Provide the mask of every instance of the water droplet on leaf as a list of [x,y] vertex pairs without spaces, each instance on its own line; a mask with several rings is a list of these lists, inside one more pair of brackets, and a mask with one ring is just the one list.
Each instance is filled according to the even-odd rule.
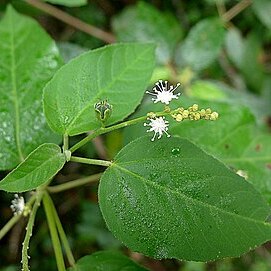
[[174,155],[178,155],[180,153],[180,149],[178,148],[173,148],[171,151],[172,154]]

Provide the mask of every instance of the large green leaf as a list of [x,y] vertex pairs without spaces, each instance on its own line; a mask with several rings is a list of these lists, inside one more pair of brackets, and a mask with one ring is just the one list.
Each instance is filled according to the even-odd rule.
[[[244,103],[251,107],[258,119],[263,118],[263,111],[260,115],[259,112],[265,110],[268,103],[263,103],[266,101],[256,100],[254,96],[250,96],[238,97],[237,93],[231,93],[228,91],[223,93],[229,95],[229,100],[215,101],[211,101],[215,96],[212,94],[209,100],[201,100],[194,98],[188,98],[183,96],[171,107],[174,108],[179,106],[188,107],[195,103],[199,104],[199,108],[206,108],[210,107],[215,111],[219,112],[219,119],[214,122],[202,120],[198,121],[192,121],[186,120],[181,122],[177,122],[171,118],[167,118],[169,122],[169,133],[172,135],[178,135],[184,137],[202,147],[204,150],[220,159],[235,170],[243,170],[248,176],[248,181],[252,183],[265,197],[271,204],[271,172],[270,168],[271,160],[271,142],[269,133],[260,131],[259,125],[255,122],[255,118],[248,108],[243,106]],[[137,138],[146,134],[146,128],[141,123],[125,128],[124,135],[124,144],[128,143]],[[164,110],[162,106],[148,101],[143,104],[138,112],[131,117],[132,118],[144,115],[148,112]],[[211,82],[197,81],[190,90],[190,94],[194,95],[199,94],[199,90],[205,88]],[[214,93],[220,100],[222,96],[216,93],[219,88]],[[204,98],[202,94],[200,93],[200,97]],[[213,84],[212,88],[216,87]]]
[[183,31],[178,22],[170,13],[164,13],[160,12],[152,6],[144,2],[140,2],[135,6],[126,8],[124,11],[113,19],[113,29],[116,34],[119,41],[131,42],[134,41],[148,42],[152,41],[157,43],[157,48],[156,53],[158,61],[165,64],[171,61],[177,44],[183,35]]
[[219,19],[215,18],[208,18],[201,21],[193,27],[184,41],[180,46],[177,52],[176,62],[180,64],[180,66],[186,65],[191,66],[195,70],[201,70],[209,66],[217,57],[219,53],[224,40],[225,32],[222,23]]
[[88,1],[86,0],[42,0],[44,1],[59,5],[61,5],[69,7],[77,7],[85,5],[87,5]]
[[254,1],[252,6],[254,11],[259,18],[262,22],[264,24],[270,29],[271,29],[271,15],[270,17],[271,11],[271,4],[270,0],[256,0]]
[[60,66],[60,60],[58,52],[54,42],[38,24],[33,20],[19,14],[10,6],[9,6],[0,24],[0,116],[0,155],[1,161],[0,166],[0,170],[13,168],[28,155],[31,151],[44,142],[55,142],[57,138],[47,126],[43,112],[42,105],[42,90],[44,86]]
[[248,182],[227,168],[217,160],[210,156],[188,141],[177,137],[167,138],[151,142],[149,137],[142,137],[125,146],[116,157],[112,165],[107,169],[102,177],[99,187],[99,201],[102,212],[108,226],[112,233],[131,249],[156,258],[174,258],[188,260],[206,261],[220,258],[238,256],[271,238],[271,225],[264,222],[269,212],[269,208],[259,193]]
[[97,101],[107,99],[109,103],[113,106],[113,112],[107,124],[111,124],[121,120],[131,114],[139,103],[142,97],[150,79],[154,65],[154,45],[134,43],[135,44],[116,44],[108,46],[88,52],[72,60],[58,71],[53,78],[47,85],[44,90],[44,108],[46,117],[49,124],[53,130],[59,133],[73,135],[79,134],[101,126],[95,116],[94,105]]
[[65,163],[65,157],[61,150],[59,146],[52,143],[45,143],[30,153],[28,157],[3,179],[0,183],[0,189],[9,192],[23,192],[27,191],[32,190],[45,183],[51,179],[63,166]]
[[69,268],[68,271],[90,271],[88,270],[95,271],[146,271],[148,270],[138,265],[127,257],[116,251],[101,251],[99,252],[93,253],[92,255],[86,256],[80,259],[73,268]]

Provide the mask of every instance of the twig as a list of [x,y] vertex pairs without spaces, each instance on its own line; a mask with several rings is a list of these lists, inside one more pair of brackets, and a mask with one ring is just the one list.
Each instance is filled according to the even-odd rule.
[[216,0],[215,2],[218,13],[221,18],[226,12],[226,9],[223,1],[219,0]]
[[234,6],[229,10],[225,13],[224,13],[222,17],[223,21],[228,22],[234,18],[237,15],[245,9],[252,4],[252,0],[243,0]]
[[96,27],[86,23],[82,21],[77,18],[72,16],[57,8],[53,6],[43,2],[41,2],[38,0],[25,0],[28,4],[33,6],[54,17],[61,21],[66,23],[66,24],[70,25],[79,30],[104,41],[108,43],[113,43],[115,42],[115,38],[112,34],[102,30]]
[[47,187],[47,190],[51,193],[56,193],[70,189],[86,184],[97,181],[101,177],[102,173],[98,173],[87,177],[82,178],[72,181],[70,181],[66,183],[58,185],[52,186]]

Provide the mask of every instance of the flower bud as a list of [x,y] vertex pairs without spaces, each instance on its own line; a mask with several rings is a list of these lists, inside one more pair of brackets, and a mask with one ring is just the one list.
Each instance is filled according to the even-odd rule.
[[111,105],[106,101],[108,100],[104,100],[100,102],[97,102],[94,106],[95,111],[97,119],[102,122],[104,123],[111,115],[112,111],[112,105]]

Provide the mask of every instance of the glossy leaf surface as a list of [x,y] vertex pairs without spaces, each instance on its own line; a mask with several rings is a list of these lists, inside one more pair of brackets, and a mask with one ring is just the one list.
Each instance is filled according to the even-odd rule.
[[178,52],[178,55],[181,55],[181,59],[176,59],[177,63],[180,62],[184,62],[184,64],[191,67],[195,70],[201,70],[209,66],[217,57],[220,51],[220,49],[224,40],[225,32],[223,26],[219,20],[215,18],[209,18],[201,21],[193,27],[184,41],[179,48],[180,52]]
[[95,271],[146,271],[148,270],[138,265],[127,257],[118,252],[112,251],[101,251],[99,252],[93,253],[92,255],[86,256],[80,259],[79,260],[76,264],[74,268],[69,268],[68,271],[90,271],[88,270]]
[[271,226],[264,221],[269,213],[269,208],[259,193],[248,182],[227,168],[217,160],[207,154],[187,140],[174,137],[169,139],[165,138],[152,142],[149,137],[143,137],[132,142],[122,149],[116,157],[112,165],[107,169],[102,177],[99,187],[99,201],[102,212],[108,226],[115,236],[131,249],[156,258],[174,258],[186,260],[206,261],[220,258],[237,256],[268,240],[271,235]]
[[47,85],[44,90],[44,108],[46,117],[49,124],[54,131],[63,134],[75,135],[100,127],[101,125],[96,118],[94,107],[95,103],[102,100],[107,100],[113,107],[112,115],[106,124],[108,125],[120,121],[132,113],[141,100],[150,79],[154,65],[154,45],[150,44],[116,44],[108,46],[88,52],[72,60],[58,71],[53,78]]
[[52,133],[47,124],[43,113],[42,104],[42,90],[45,85],[59,67],[61,62],[58,52],[54,42],[40,26],[34,20],[19,14],[10,6],[9,6],[0,24],[0,116],[0,155],[1,161],[0,166],[0,170],[13,168],[27,156],[31,151],[44,142],[54,142],[58,141],[56,135]]
[[[271,150],[271,142],[269,133],[261,131],[260,127],[264,122],[270,113],[270,104],[271,100],[267,97],[262,99],[255,95],[248,93],[242,93],[220,83],[216,83],[213,81],[196,80],[187,91],[191,97],[181,96],[178,101],[172,102],[171,108],[183,107],[187,108],[195,103],[201,108],[206,108],[210,107],[219,113],[219,120],[212,122],[203,120],[197,121],[192,121],[186,120],[178,123],[171,118],[166,118],[170,122],[169,131],[170,135],[177,135],[184,137],[202,147],[204,150],[218,158],[235,170],[244,170],[248,176],[248,181],[252,183],[265,197],[267,201],[271,203],[271,188],[269,180],[271,179],[271,169],[270,171],[271,157],[269,154]],[[137,138],[146,134],[146,128],[140,123],[124,129],[124,143],[126,144]],[[150,101],[146,101],[136,113],[131,118],[139,117],[146,114],[151,111],[159,111],[163,110],[163,106],[156,104]],[[245,133],[244,138],[241,132]]]
[[144,2],[139,2],[136,6],[127,8],[119,15],[114,18],[112,26],[114,31],[116,34],[119,41],[131,42],[135,41],[146,42],[155,42],[157,45],[156,55],[159,62],[165,64],[171,61],[176,46],[183,34],[183,30],[177,20],[169,13],[162,13],[152,6]]
[[63,166],[65,163],[65,157],[61,151],[60,147],[54,144],[50,143],[45,143],[30,153],[28,157],[3,179],[0,183],[0,189],[9,192],[23,192],[35,189],[36,188],[50,180]]

